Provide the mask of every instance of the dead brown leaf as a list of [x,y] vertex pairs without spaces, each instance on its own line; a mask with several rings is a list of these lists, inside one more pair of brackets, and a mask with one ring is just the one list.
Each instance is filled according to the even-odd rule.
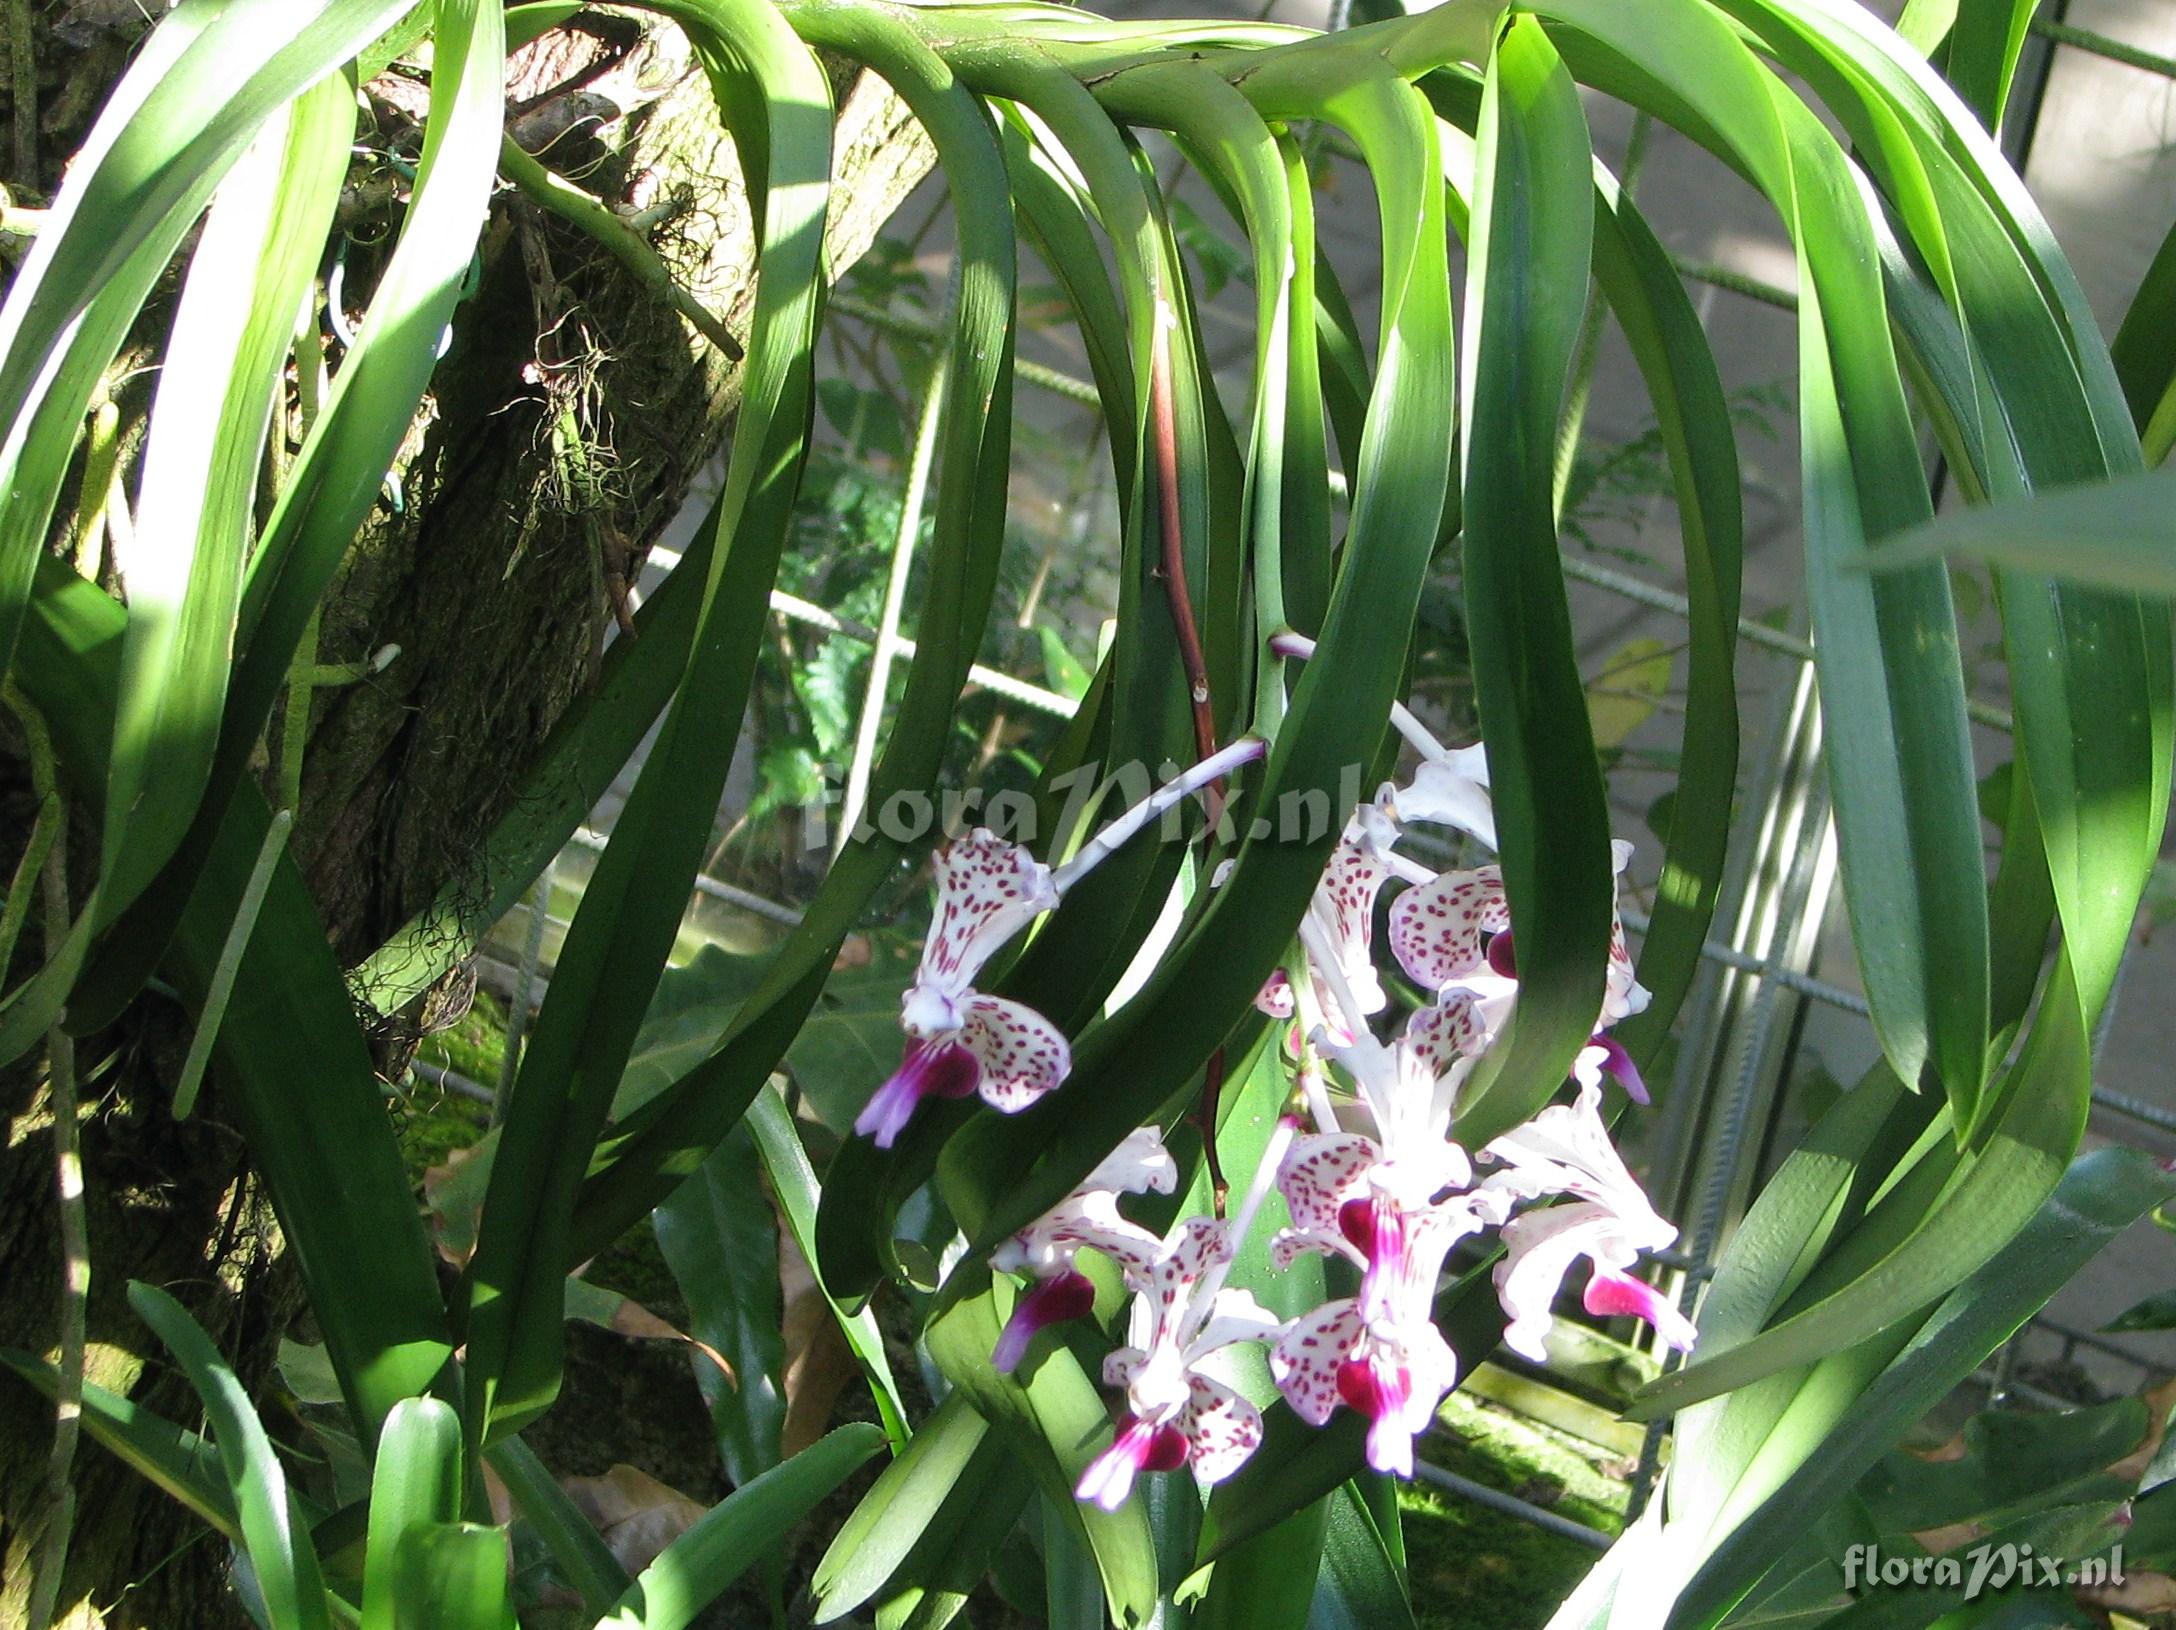
[[648,1566],[667,1546],[705,1513],[703,1505],[634,1467],[623,1463],[614,1465],[602,1477],[572,1477],[561,1480],[566,1493],[600,1533],[616,1560],[630,1576]]
[[778,1229],[786,1414],[781,1426],[781,1451],[787,1458],[814,1443],[827,1429],[841,1392],[855,1372],[854,1362],[818,1280],[786,1226]]

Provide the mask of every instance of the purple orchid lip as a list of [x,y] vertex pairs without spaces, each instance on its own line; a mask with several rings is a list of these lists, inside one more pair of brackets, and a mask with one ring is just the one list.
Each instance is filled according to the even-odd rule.
[[1172,1424],[1155,1425],[1130,1414],[1124,1417],[1111,1447],[1089,1464],[1076,1490],[1077,1497],[1114,1512],[1130,1494],[1137,1474],[1144,1471],[1159,1472],[1176,1470],[1188,1462],[1190,1448],[1185,1434]]
[[976,1092],[982,1068],[972,1052],[954,1040],[932,1042],[909,1038],[899,1069],[875,1091],[853,1127],[857,1134],[872,1136],[877,1148],[890,1149],[924,1097],[962,1098]]
[[1337,1387],[1340,1400],[1371,1421],[1366,1444],[1369,1464],[1376,1471],[1406,1477],[1413,1475],[1412,1433],[1402,1423],[1413,1396],[1412,1374],[1402,1365],[1393,1366],[1378,1354],[1365,1358],[1348,1359],[1337,1368]]
[[1069,1269],[1040,1281],[1019,1298],[991,1354],[993,1368],[1000,1374],[1009,1374],[1016,1369],[1036,1335],[1049,1325],[1081,1317],[1092,1311],[1095,1294],[1094,1284],[1077,1270]]
[[1581,1300],[1586,1311],[1597,1316],[1630,1316],[1640,1318],[1656,1328],[1670,1345],[1689,1350],[1691,1343],[1683,1328],[1685,1320],[1661,1293],[1635,1277],[1597,1268],[1590,1276]]
[[1590,1039],[1590,1045],[1601,1048],[1605,1055],[1601,1070],[1616,1079],[1634,1102],[1643,1106],[1651,1105],[1651,1098],[1643,1078],[1628,1050],[1614,1038],[1605,1033],[1597,1033]]
[[1490,970],[1504,979],[1516,979],[1517,973],[1514,938],[1511,930],[1506,929],[1490,936],[1484,954]]

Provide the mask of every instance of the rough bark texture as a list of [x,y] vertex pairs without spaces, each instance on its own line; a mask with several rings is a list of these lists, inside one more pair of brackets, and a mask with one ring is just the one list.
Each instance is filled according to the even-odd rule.
[[[319,691],[312,717],[295,845],[342,955],[358,959],[469,862],[479,837],[514,796],[542,736],[589,680],[614,593],[716,449],[731,419],[737,370],[589,242],[508,190],[495,203],[479,273],[399,471],[400,500],[382,502],[325,609],[320,661],[343,662],[398,643],[400,656],[368,681]],[[258,1398],[300,1303],[274,1221],[248,1176],[247,1151],[222,1121],[215,1085],[185,1126],[166,1113],[187,1032],[170,1005],[152,1003],[85,1047],[84,1136],[94,1269],[89,1377],[190,1424],[199,1411],[124,1304],[129,1278],[165,1285],[204,1323]],[[637,218],[685,284],[740,333],[750,299],[752,246],[737,168],[702,81],[675,32],[607,14],[540,42],[514,64],[509,126],[550,165]],[[226,1584],[226,1545],[88,1440],[76,1454],[77,1517],[61,1623],[186,1629],[246,1623]],[[58,1284],[52,1145],[41,1063],[1,1070],[0,1344],[51,1355]],[[45,197],[126,55],[131,8],[38,7],[39,156],[28,173],[1,147],[18,200]],[[926,142],[888,93],[834,72],[842,108],[831,266],[850,265],[929,164]],[[0,1372],[0,1626],[21,1623],[44,1513],[51,1406]],[[348,309],[358,315],[399,209],[386,169],[359,166],[342,210]],[[32,813],[19,744],[0,717],[0,885],[14,871]],[[411,153],[420,86],[396,73],[369,88],[381,148]],[[553,426],[571,413],[587,458],[553,480]],[[0,72],[1,132],[14,130],[11,76]],[[301,1430],[266,1402],[275,1437],[295,1443]],[[79,822],[78,856],[98,847]]]

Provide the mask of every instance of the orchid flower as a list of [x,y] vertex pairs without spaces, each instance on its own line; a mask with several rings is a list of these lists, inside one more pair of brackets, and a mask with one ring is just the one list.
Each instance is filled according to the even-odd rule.
[[[1511,920],[1500,868],[1492,865],[1469,871],[1451,871],[1401,894],[1389,911],[1390,950],[1410,978],[1431,992],[1465,991],[1472,996],[1485,1050],[1507,1023],[1518,991]],[[1582,1083],[1603,1073],[1615,1075],[1637,1101],[1647,1102],[1647,1092],[1628,1053],[1602,1032],[1646,1007],[1649,993],[1638,983],[1620,919],[1614,915],[1604,995],[1593,1038],[1574,1069]],[[1620,840],[1613,843],[1614,870],[1621,875],[1632,854],[1632,845]]]
[[1079,1498],[1113,1511],[1125,1501],[1141,1471],[1171,1471],[1188,1465],[1199,1483],[1213,1485],[1234,1473],[1261,1441],[1262,1421],[1257,1407],[1203,1367],[1211,1356],[1240,1341],[1267,1339],[1283,1326],[1248,1291],[1219,1288],[1236,1248],[1233,1226],[1210,1217],[1188,1217],[1172,1240],[1128,1269],[1136,1291],[1127,1346],[1112,1353],[1103,1366],[1105,1383],[1125,1390],[1127,1408],[1112,1445],[1087,1466],[1076,1490]]
[[1566,1273],[1580,1256],[1588,1258],[1592,1269],[1583,1300],[1588,1313],[1633,1316],[1647,1320],[1671,1346],[1689,1350],[1696,1334],[1691,1322],[1652,1287],[1626,1272],[1642,1252],[1663,1249],[1675,1241],[1678,1231],[1656,1212],[1617,1154],[1600,1115],[1601,1092],[1597,1081],[1582,1082],[1574,1103],[1553,1105],[1485,1147],[1481,1159],[1502,1166],[1483,1181],[1482,1190],[1507,1202],[1568,1194],[1572,1203],[1527,1210],[1502,1227],[1507,1254],[1494,1272],[1499,1298],[1511,1319],[1504,1340],[1511,1349],[1537,1361],[1546,1357],[1545,1337],[1553,1322],[1553,1303]]
[[1025,1004],[979,992],[973,983],[989,960],[1041,914],[1055,908],[1076,881],[1183,798],[1264,754],[1261,739],[1246,736],[1180,775],[1112,822],[1071,859],[1053,870],[1023,848],[981,827],[942,847],[935,854],[936,909],[915,980],[903,994],[901,1024],[908,1038],[901,1066],[873,1095],[855,1123],[855,1132],[871,1135],[879,1148],[890,1148],[924,1098],[976,1096],[1003,1113],[1017,1113],[1061,1084],[1071,1070],[1069,1043],[1057,1026]]
[[[1306,945],[1310,992],[1315,1013],[1334,1035],[1348,1036],[1370,1016],[1389,1004],[1372,959],[1375,901],[1393,869],[1387,832],[1374,806],[1362,805],[1337,843],[1307,908],[1307,923],[1317,932]],[[1300,1012],[1299,995],[1286,969],[1277,969],[1256,997],[1256,1007],[1274,1018],[1289,1018]],[[1317,954],[1334,961],[1354,1007],[1342,1005],[1330,980],[1313,966]]]
[[1199,1484],[1212,1485],[1233,1474],[1261,1442],[1262,1424],[1259,1408],[1208,1369],[1213,1356],[1242,1341],[1272,1339],[1284,1326],[1247,1291],[1223,1288],[1226,1275],[1292,1145],[1295,1123],[1280,1121],[1230,1222],[1195,1215],[1184,1220],[1165,1243],[1130,1259],[1124,1245],[1102,1247],[1119,1260],[1134,1295],[1127,1345],[1108,1356],[1104,1369],[1105,1384],[1124,1388],[1127,1407],[1112,1445],[1085,1468],[1076,1496],[1113,1511],[1126,1500],[1140,1472],[1190,1468]]
[[1177,1164],[1163,1146],[1159,1129],[1152,1126],[1134,1131],[1076,1188],[1046,1214],[1002,1243],[991,1253],[991,1265],[1000,1271],[1029,1274],[1037,1281],[1019,1297],[991,1357],[998,1373],[1009,1373],[1019,1365],[1035,1335],[1050,1324],[1085,1315],[1092,1307],[1095,1287],[1073,1264],[1081,1248],[1096,1248],[1131,1262],[1153,1257],[1160,1247],[1157,1235],[1123,1217],[1116,1206],[1118,1193],[1171,1193],[1176,1185]]
[[917,975],[902,999],[902,1026],[909,1037],[902,1065],[875,1093],[854,1125],[857,1132],[873,1135],[879,1148],[890,1148],[924,1096],[964,1097],[977,1093],[1001,1112],[1018,1111],[1061,1083],[1070,1070],[1069,1044],[1057,1027],[1024,1004],[976,991],[973,981],[993,955],[1038,916],[1061,903],[1052,872],[1020,846],[979,828],[937,850],[934,861],[937,906]]
[[1332,1301],[1294,1323],[1271,1350],[1272,1375],[1296,1414],[1319,1426],[1343,1403],[1370,1417],[1367,1457],[1375,1469],[1411,1477],[1414,1442],[1457,1377],[1456,1358],[1433,1323],[1433,1300],[1445,1257],[1458,1240],[1509,1213],[1508,1202],[1493,1194],[1467,1192],[1473,1176],[1468,1158],[1446,1135],[1460,1041],[1470,1042],[1473,1022],[1470,999],[1416,1013],[1393,1050],[1369,1038],[1332,1050],[1353,1071],[1379,1136],[1329,1132],[1296,1141],[1278,1176],[1292,1222],[1271,1241],[1272,1259],[1283,1268],[1306,1250],[1342,1256],[1363,1270],[1358,1295]]

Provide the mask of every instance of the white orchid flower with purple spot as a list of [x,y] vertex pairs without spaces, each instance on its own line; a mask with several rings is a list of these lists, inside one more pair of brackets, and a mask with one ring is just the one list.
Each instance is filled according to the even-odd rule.
[[1040,915],[1057,907],[1072,884],[1182,799],[1263,755],[1265,744],[1250,735],[1204,760],[1114,820],[1064,865],[1048,868],[1021,846],[980,827],[939,849],[934,858],[936,908],[916,977],[903,996],[901,1024],[908,1038],[901,1066],[874,1092],[854,1128],[889,1149],[924,1098],[978,1096],[1001,1113],[1017,1113],[1063,1083],[1071,1068],[1069,1043],[1057,1026],[1025,1004],[980,992],[974,982],[991,958]]
[[902,1025],[909,1037],[902,1065],[873,1095],[854,1127],[888,1149],[926,1096],[958,1098],[977,1094],[1000,1111],[1016,1112],[1059,1085],[1070,1071],[1070,1045],[1056,1026],[1023,1004],[974,990],[974,980],[989,960],[1036,917],[1060,904],[1052,871],[1021,848],[980,827],[936,851],[936,910],[916,977],[902,1002]]
[[1675,1241],[1678,1230],[1657,1213],[1613,1146],[1601,1117],[1599,1084],[1582,1083],[1574,1103],[1554,1105],[1487,1145],[1480,1158],[1501,1168],[1488,1174],[1480,1189],[1510,1203],[1563,1194],[1571,1203],[1526,1210],[1504,1226],[1501,1237],[1508,1253],[1494,1272],[1499,1299],[1511,1320],[1504,1341],[1515,1351],[1538,1361],[1546,1357],[1545,1338],[1553,1322],[1553,1305],[1565,1275],[1582,1256],[1592,1265],[1583,1305],[1594,1315],[1632,1315],[1647,1320],[1670,1345],[1689,1350],[1696,1334],[1690,1321],[1653,1288],[1627,1272],[1642,1253],[1665,1248]]
[[1246,1291],[1220,1288],[1235,1249],[1234,1227],[1209,1217],[1186,1218],[1171,1240],[1127,1267],[1135,1291],[1128,1345],[1112,1353],[1104,1365],[1104,1381],[1125,1392],[1126,1408],[1113,1443],[1086,1468],[1077,1487],[1077,1497],[1111,1511],[1123,1504],[1141,1473],[1189,1468],[1202,1485],[1218,1483],[1237,1470],[1261,1442],[1262,1422],[1258,1408],[1210,1369],[1213,1356],[1238,1342],[1270,1339],[1283,1325]]
[[1282,1267],[1307,1250],[1343,1256],[1363,1272],[1359,1294],[1330,1302],[1294,1323],[1271,1351],[1272,1374],[1293,1410],[1312,1424],[1322,1425],[1341,1404],[1369,1417],[1368,1458],[1374,1469],[1410,1477],[1414,1443],[1457,1378],[1456,1358],[1433,1323],[1433,1299],[1445,1258],[1457,1241],[1506,1215],[1508,1203],[1470,1190],[1472,1170],[1465,1153],[1447,1139],[1449,1097],[1459,1075],[1457,1042],[1471,1039],[1470,1000],[1416,1013],[1393,1050],[1369,1038],[1333,1052],[1353,1071],[1378,1136],[1333,1131],[1297,1141],[1278,1175],[1292,1223],[1272,1240],[1272,1259]]
[[[1389,910],[1390,950],[1410,978],[1430,992],[1464,991],[1471,996],[1484,1050],[1500,1034],[1515,1004],[1518,986],[1514,938],[1500,867],[1492,866],[1446,873],[1402,893]],[[1614,916],[1603,999],[1589,1046],[1583,1050],[1576,1071],[1582,1082],[1606,1072],[1616,1077],[1638,1102],[1647,1102],[1647,1091],[1628,1053],[1604,1033],[1610,1026],[1646,1008],[1650,994],[1638,983],[1621,922]],[[1633,853],[1629,842],[1613,843],[1615,871],[1621,874]]]
[[[1336,1036],[1349,1036],[1366,1017],[1382,1011],[1389,1004],[1373,959],[1375,907],[1383,885],[1394,874],[1422,880],[1435,874],[1412,866],[1392,851],[1397,830],[1378,803],[1363,803],[1357,809],[1333,850],[1307,909],[1306,921],[1315,934],[1303,942],[1302,966],[1313,1007],[1308,1011],[1291,979],[1295,970],[1275,969],[1254,1000],[1257,1008],[1274,1019],[1300,1018],[1306,1029],[1322,1024]],[[1329,977],[1314,965],[1318,954],[1332,960],[1359,1012],[1346,1012]]]
[[991,1357],[994,1369],[1007,1374],[1017,1367],[1035,1336],[1048,1325],[1086,1315],[1093,1306],[1094,1286],[1074,1265],[1079,1250],[1092,1247],[1127,1262],[1152,1258],[1161,1246],[1157,1236],[1118,1212],[1119,1193],[1172,1193],[1177,1179],[1176,1163],[1163,1145],[1159,1129],[1152,1126],[1134,1131],[1085,1180],[1052,1210],[999,1245],[991,1254],[991,1265],[1000,1271],[1031,1276],[1036,1282],[1019,1297]]

